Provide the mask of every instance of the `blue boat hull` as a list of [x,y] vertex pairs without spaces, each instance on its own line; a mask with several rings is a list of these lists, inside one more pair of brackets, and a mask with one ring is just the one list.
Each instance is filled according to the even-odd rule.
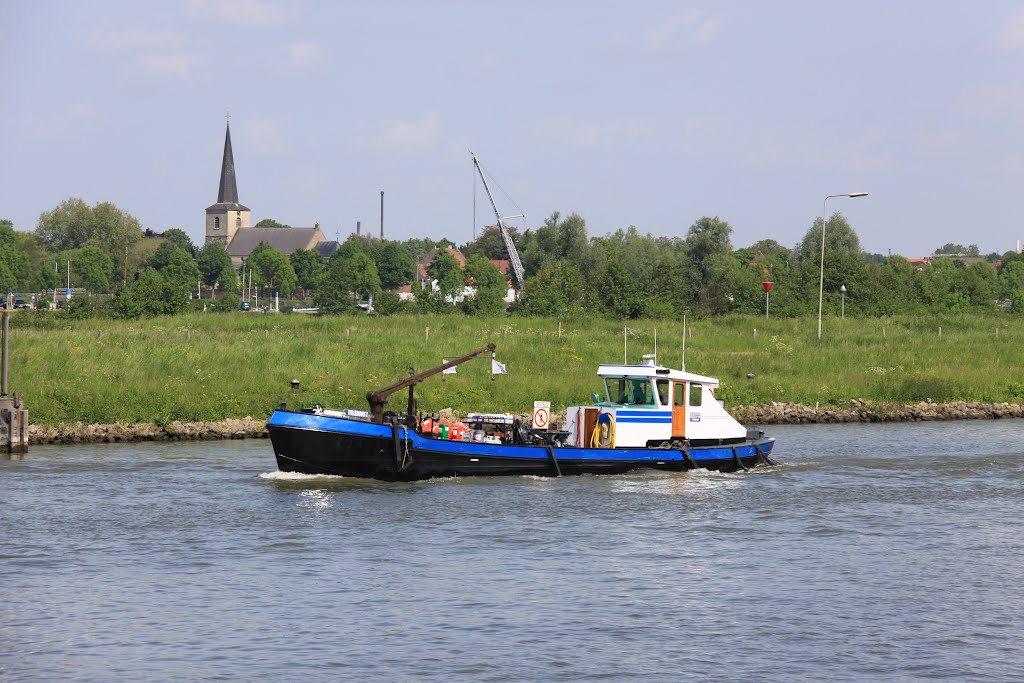
[[610,449],[505,445],[443,440],[425,437],[403,426],[382,425],[349,419],[277,410],[267,424],[280,471],[370,478],[392,481],[410,481],[438,477],[471,476],[618,474],[641,468],[676,471],[698,468],[730,472],[766,463],[774,445],[774,438],[765,437],[728,445],[692,447],[684,449]]

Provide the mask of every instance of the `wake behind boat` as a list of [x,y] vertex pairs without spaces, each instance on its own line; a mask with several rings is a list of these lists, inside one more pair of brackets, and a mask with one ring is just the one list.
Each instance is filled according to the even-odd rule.
[[[739,424],[713,395],[719,380],[657,365],[653,356],[645,356],[642,365],[600,365],[597,373],[603,382],[604,397],[594,394],[594,405],[567,407],[563,429],[552,430],[535,425],[530,429],[512,415],[470,413],[463,422],[440,424],[431,418],[416,420],[414,385],[433,375],[494,350],[493,343],[481,349],[368,394],[369,410],[326,410],[318,406],[298,411],[275,410],[267,425],[280,471],[405,481],[457,476],[616,474],[642,468],[677,471],[701,468],[729,472],[774,464],[769,457],[775,439]],[[410,389],[405,414],[384,413],[388,395],[406,388]]]

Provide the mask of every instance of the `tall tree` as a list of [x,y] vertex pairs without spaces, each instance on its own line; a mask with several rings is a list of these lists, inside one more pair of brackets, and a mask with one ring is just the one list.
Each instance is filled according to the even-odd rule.
[[77,281],[78,286],[84,287],[92,293],[108,293],[111,289],[110,276],[112,269],[111,257],[105,252],[96,246],[88,246],[78,251],[72,263],[73,269],[73,274]]
[[8,292],[19,290],[27,291],[34,288],[35,278],[38,268],[33,269],[31,260],[26,252],[22,247],[24,237],[15,231],[11,222],[3,219],[0,223],[0,271],[3,275],[0,279],[0,291],[4,296]]
[[37,224],[36,234],[46,248],[52,251],[75,249],[91,245],[106,251],[114,260],[123,259],[125,249],[142,239],[142,230],[138,219],[108,202],[101,202],[90,208],[82,199],[70,198],[51,211],[42,213]]
[[607,263],[600,288],[602,300],[608,315],[614,319],[635,319],[643,316],[647,299],[644,292],[643,283],[639,282],[629,272],[622,260],[617,258],[612,258]]
[[732,228],[728,223],[717,217],[704,216],[699,219],[689,228],[685,242],[688,256],[693,269],[686,275],[696,296],[696,305],[702,312],[719,313],[728,310],[735,300],[735,291],[740,285],[741,276],[739,263],[732,254],[731,238]]
[[248,268],[252,270],[255,282],[260,286],[264,286],[285,295],[291,294],[297,286],[297,276],[287,256],[265,243],[261,243],[250,254],[245,263]]
[[[862,251],[859,237],[848,221],[840,212],[836,211],[832,215],[825,226],[825,253],[845,252],[860,255]],[[822,243],[822,219],[818,216],[797,247],[797,258],[801,263],[808,262],[820,263]]]
[[307,293],[316,290],[325,270],[324,258],[315,250],[297,250],[290,255],[289,259],[297,278],[297,285]]
[[583,309],[585,288],[583,276],[575,265],[567,261],[561,260],[546,264],[538,274],[526,280],[523,296],[523,308],[530,315],[566,317],[580,314]]
[[190,257],[194,257],[196,253],[196,248],[188,235],[182,230],[178,228],[173,228],[163,232],[163,238],[168,241],[174,244],[188,253]]
[[[467,258],[474,254],[482,254],[489,259],[498,260],[508,260],[509,256],[506,244],[498,226],[486,226],[475,240],[464,245],[460,250]],[[509,227],[509,231],[514,243],[518,245],[522,244],[522,237],[515,228]]]
[[368,299],[382,290],[375,262],[367,254],[356,254],[348,263],[352,273],[353,290],[363,299]]
[[360,296],[367,297],[380,291],[380,283],[373,260],[365,253],[359,252],[348,257],[333,255],[326,271],[314,296],[314,302],[323,312],[336,313],[352,310],[353,292]]
[[691,225],[687,233],[686,242],[687,251],[703,281],[710,279],[711,273],[710,266],[714,257],[732,253],[731,238],[732,228],[728,223],[717,217],[710,217],[704,216]]
[[259,221],[254,227],[259,228],[290,228],[291,226],[284,224],[280,223],[272,218],[266,218]]
[[[231,268],[231,258],[224,246],[218,243],[210,243],[197,252],[197,264],[202,275],[204,284],[211,287],[218,281],[225,268]],[[221,282],[221,287],[225,283]]]
[[187,293],[197,288],[202,276],[197,264],[186,250],[176,247],[171,255],[169,262],[160,272],[182,290]]
[[492,288],[500,290],[503,296],[507,293],[508,277],[502,274],[496,266],[488,260],[486,256],[480,253],[469,256],[466,260],[464,271],[465,276],[473,279],[473,284],[478,288]]
[[446,251],[438,251],[432,261],[427,268],[428,275],[437,282],[437,287],[445,297],[453,297],[462,290],[465,284],[465,279],[461,267],[455,257]]
[[161,241],[156,250],[146,263],[146,267],[161,270],[167,267],[171,262],[172,257],[176,252],[185,251],[173,242],[169,241]]
[[559,260],[568,260],[578,265],[584,273],[590,272],[594,265],[589,257],[590,252],[585,220],[575,212],[563,219],[560,213],[556,211],[544,220],[543,225],[523,236],[521,254],[523,265],[527,277],[537,273],[547,263]]
[[410,253],[397,242],[386,241],[375,250],[374,258],[382,289],[392,290],[411,282],[416,274],[416,264]]

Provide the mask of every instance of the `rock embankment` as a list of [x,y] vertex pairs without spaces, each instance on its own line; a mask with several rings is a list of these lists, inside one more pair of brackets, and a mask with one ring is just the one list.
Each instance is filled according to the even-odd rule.
[[[790,403],[774,403],[751,407],[737,406],[730,411],[741,423],[752,425],[787,424],[940,421],[947,420],[1016,418],[1024,417],[1024,405],[1013,403],[993,403],[961,402],[940,404],[926,401],[911,405],[887,404],[855,399],[845,408],[819,408]],[[78,424],[57,426],[33,425],[29,427],[30,444],[64,444],[110,442],[208,440],[256,438],[267,438],[266,421],[248,417],[214,422],[174,422],[163,424]],[[449,419],[454,419],[454,411],[442,411]],[[553,422],[559,422],[563,415],[553,415]],[[528,422],[529,416],[523,414],[522,419]]]
[[924,401],[910,405],[887,404],[855,399],[850,401],[849,408],[818,408],[796,404],[775,402],[759,406],[749,407],[740,406],[729,411],[741,422],[747,424],[799,424],[822,423],[890,422],[936,421],[972,419],[992,419],[1024,417],[1024,405],[1013,403],[986,403],[970,402],[938,403]]
[[114,424],[78,424],[57,426],[29,425],[29,444],[63,444],[109,442],[206,440],[257,438],[267,438],[266,421],[247,417],[243,419],[231,419],[215,422],[172,422],[164,424],[140,424],[136,425]]

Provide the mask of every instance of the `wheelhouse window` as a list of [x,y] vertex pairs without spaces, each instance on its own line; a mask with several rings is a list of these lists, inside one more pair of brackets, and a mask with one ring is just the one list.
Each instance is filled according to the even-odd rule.
[[669,381],[666,379],[656,380],[657,392],[660,406],[664,407],[669,405]]
[[605,384],[609,402],[620,405],[631,405],[654,406],[655,402],[650,379],[645,377],[622,377],[618,378],[605,378]]
[[694,383],[690,385],[689,398],[689,405],[692,407],[700,407],[702,403],[702,385]]

